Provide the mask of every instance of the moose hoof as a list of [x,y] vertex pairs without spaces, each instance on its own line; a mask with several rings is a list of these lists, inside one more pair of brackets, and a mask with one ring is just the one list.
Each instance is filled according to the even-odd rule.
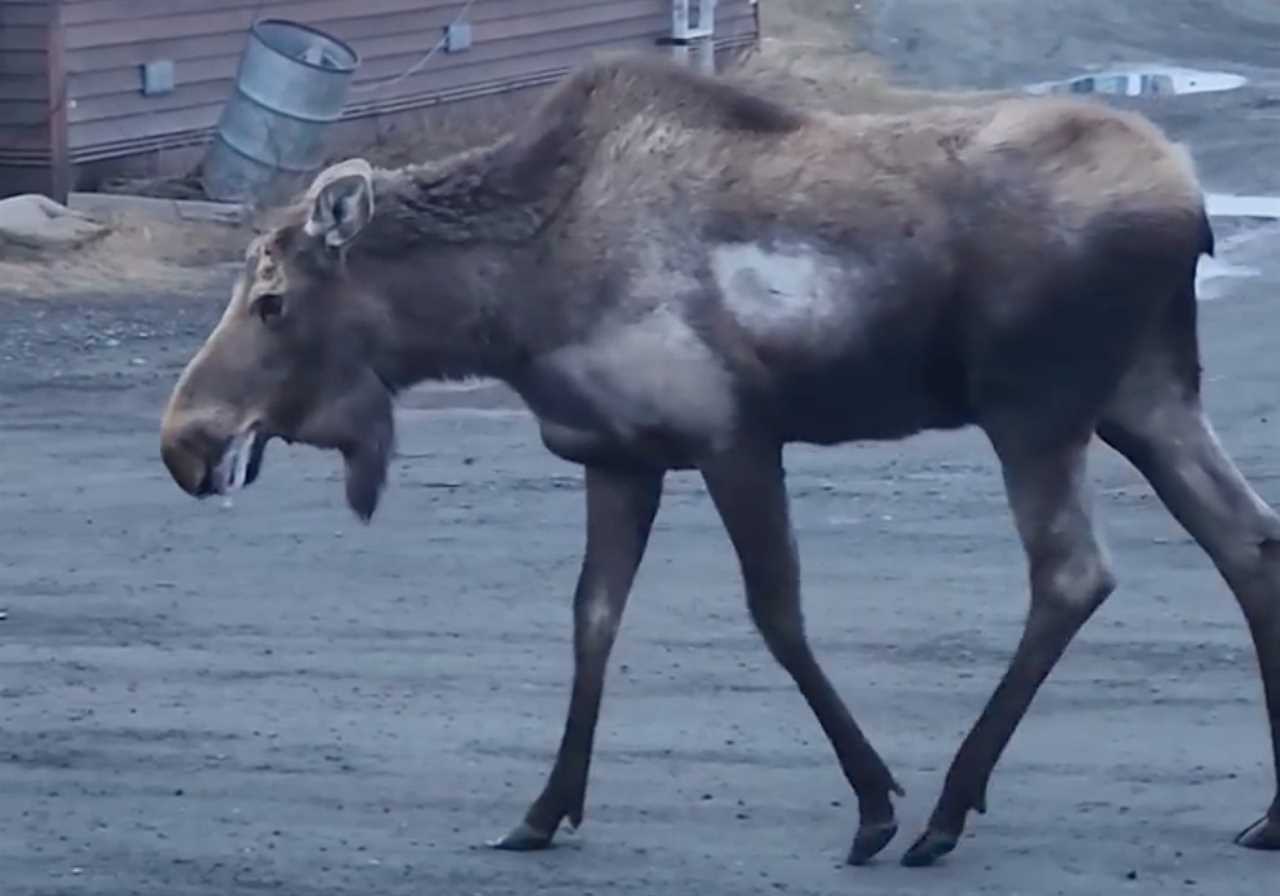
[[1235,841],[1238,845],[1251,849],[1270,851],[1280,851],[1280,821],[1267,815],[1236,836]]
[[552,844],[554,833],[540,830],[525,822],[521,822],[517,827],[503,837],[488,841],[487,846],[498,850],[523,852],[544,850],[550,848]]
[[957,837],[951,834],[930,830],[921,836],[902,857],[901,864],[907,867],[926,867],[934,864],[940,859],[954,850],[957,844]]
[[856,834],[847,860],[848,864],[857,866],[866,864],[886,847],[897,833],[899,828],[896,821],[891,820],[886,822],[861,825]]

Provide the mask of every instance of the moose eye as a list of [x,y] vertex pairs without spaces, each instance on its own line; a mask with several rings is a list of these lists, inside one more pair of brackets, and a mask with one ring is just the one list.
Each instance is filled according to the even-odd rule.
[[264,323],[270,323],[282,314],[284,305],[283,296],[275,293],[267,293],[257,297],[254,302],[253,309]]

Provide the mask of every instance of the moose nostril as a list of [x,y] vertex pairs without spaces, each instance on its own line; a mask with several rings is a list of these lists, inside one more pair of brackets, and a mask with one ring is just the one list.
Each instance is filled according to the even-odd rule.
[[214,490],[212,480],[212,467],[206,465],[201,479],[196,486],[193,494],[195,497],[202,498],[207,497],[212,494]]
[[161,451],[164,462],[173,478],[183,490],[196,497],[204,497],[214,492],[214,466],[217,460],[216,443],[198,429],[188,428],[185,432],[169,427],[162,437]]
[[205,498],[217,492],[214,481],[215,471],[219,460],[225,453],[230,442],[229,437],[217,441],[217,450],[207,455],[201,464],[201,477],[193,490],[193,495],[198,498]]

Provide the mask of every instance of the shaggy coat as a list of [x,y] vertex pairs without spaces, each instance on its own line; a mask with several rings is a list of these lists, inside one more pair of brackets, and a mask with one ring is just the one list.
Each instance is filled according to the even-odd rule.
[[[177,382],[162,424],[162,455],[177,484],[195,496],[226,492],[254,481],[271,437],[340,450],[346,461],[348,503],[365,520],[375,513],[392,449],[394,394],[422,380],[482,374],[510,383],[533,412],[548,450],[585,468],[587,541],[574,601],[575,677],[563,739],[545,788],[500,848],[545,848],[563,820],[580,823],[605,668],[669,469],[698,469],[739,557],[749,610],[767,645],[809,703],[859,801],[859,824],[848,859],[858,865],[880,852],[898,830],[891,796],[902,791],[814,657],[806,636],[781,449],[789,442],[831,444],[976,425],[989,437],[1000,464],[1015,525],[1026,552],[1031,601],[1024,637],[989,703],[957,751],[927,828],[902,858],[907,865],[930,864],[956,847],[971,810],[986,810],[986,785],[1004,747],[1068,643],[1115,587],[1107,551],[1094,530],[1085,460],[1095,434],[1132,461],[1220,569],[1244,611],[1257,648],[1278,768],[1280,736],[1280,520],[1235,470],[1200,407],[1195,282],[1197,261],[1214,243],[1191,160],[1144,118],[1087,101],[1017,98],[895,115],[837,116],[788,108],[723,81],[654,62],[626,59],[588,64],[565,79],[513,132],[496,143],[434,163],[382,171],[354,159],[323,172],[299,203],[252,245],[225,314]],[[1280,849],[1280,798],[1236,839],[1248,847]]]

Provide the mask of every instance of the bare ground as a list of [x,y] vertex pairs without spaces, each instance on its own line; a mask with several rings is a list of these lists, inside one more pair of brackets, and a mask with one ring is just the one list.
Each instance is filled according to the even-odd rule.
[[[1056,671],[996,773],[989,813],[944,867],[914,874],[892,863],[926,816],[948,760],[1008,660],[1026,606],[1021,561],[987,447],[974,433],[920,438],[901,445],[789,452],[810,622],[821,658],[906,787],[904,831],[881,864],[859,870],[840,866],[855,824],[854,803],[807,708],[749,629],[730,548],[695,477],[673,477],[611,672],[584,830],[547,855],[494,854],[479,845],[515,821],[549,767],[565,705],[571,652],[568,604],[582,541],[580,476],[541,451],[530,421],[495,393],[415,393],[401,410],[402,450],[384,512],[366,529],[343,509],[335,459],[306,449],[272,450],[261,482],[228,510],[179,495],[157,459],[155,420],[174,375],[222,308],[220,290],[177,302],[165,299],[0,302],[0,414],[5,473],[0,488],[0,764],[0,858],[5,896],[100,896],[251,893],[342,894],[824,893],[872,889],[875,893],[1258,893],[1276,859],[1231,847],[1230,836],[1269,801],[1272,784],[1256,673],[1243,623],[1212,569],[1127,468],[1099,450],[1099,504],[1124,584]],[[1227,445],[1269,501],[1280,502],[1280,461],[1273,449],[1280,356],[1268,349],[1277,311],[1263,294],[1236,292],[1205,306],[1210,403]]]
[[[911,872],[893,863],[926,818],[950,756],[1005,666],[1026,608],[1021,558],[988,449],[973,432],[788,454],[812,629],[820,657],[906,788],[901,836],[876,866],[855,870],[840,864],[855,824],[854,803],[807,708],[753,634],[742,608],[735,559],[696,478],[673,476],[610,674],[584,829],[548,854],[511,856],[479,847],[514,821],[541,784],[559,735],[570,671],[569,600],[582,543],[580,476],[541,450],[530,422],[502,390],[418,390],[401,409],[402,444],[386,505],[372,527],[355,525],[343,507],[335,459],[306,449],[272,449],[261,482],[229,510],[180,496],[158,461],[156,422],[172,379],[220,313],[239,236],[219,229],[212,245],[195,234],[133,222],[73,263],[0,262],[0,694],[0,895],[13,896],[200,896],[268,892],[302,896],[370,894],[937,894],[1262,893],[1276,876],[1276,857],[1243,852],[1228,841],[1273,795],[1260,690],[1244,624],[1214,571],[1127,467],[1099,448],[1094,480],[1122,585],[1059,665],[995,773],[989,815],[976,819],[962,848],[938,869]],[[1266,498],[1279,505],[1277,310],[1266,285],[1279,272],[1275,227],[1224,226],[1224,257],[1263,275],[1221,280],[1203,311],[1208,400],[1226,445]],[[1206,160],[1210,176],[1248,188],[1272,176],[1257,160],[1276,142],[1263,91],[1233,101],[1189,98],[1166,115]],[[771,86],[834,103],[912,102],[866,75],[864,61],[824,50],[772,62],[792,72]]]

